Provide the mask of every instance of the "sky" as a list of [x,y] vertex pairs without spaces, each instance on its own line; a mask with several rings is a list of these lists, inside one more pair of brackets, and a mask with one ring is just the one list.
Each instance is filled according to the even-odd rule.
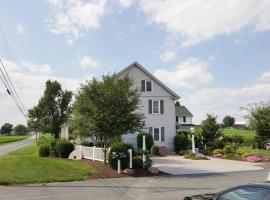
[[[76,92],[80,85],[94,76],[99,77],[104,74],[117,72],[135,61],[139,62],[181,97],[181,104],[186,106],[194,115],[194,123],[198,124],[206,117],[206,113],[211,113],[217,115],[220,122],[225,115],[235,116],[237,122],[244,121],[245,112],[241,108],[253,103],[270,101],[270,0],[229,0],[225,1],[215,0],[71,0],[28,0],[22,1],[10,0],[1,2],[0,23],[1,28],[0,43],[0,56],[8,71],[16,89],[24,104],[26,110],[36,105],[44,90],[46,80],[51,79],[60,81],[64,89]],[[15,124],[27,122],[6,92],[3,85],[0,85],[0,125],[6,122]]]

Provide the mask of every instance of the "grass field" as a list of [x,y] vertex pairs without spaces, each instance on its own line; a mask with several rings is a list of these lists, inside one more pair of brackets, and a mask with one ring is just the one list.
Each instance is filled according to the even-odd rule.
[[31,136],[29,135],[25,136],[0,136],[0,146],[6,144],[17,141],[25,139]]
[[95,173],[95,169],[91,168],[85,163],[63,159],[50,157],[43,158],[38,156],[38,150],[37,146],[33,144],[22,149],[15,151],[3,156],[0,156],[0,185],[16,184],[37,183],[55,182],[74,181],[83,180],[89,175]]
[[251,146],[254,142],[256,133],[255,132],[255,131],[246,130],[232,129],[222,129],[222,133],[223,135],[231,137],[231,136],[235,135],[239,135],[243,137],[245,147],[246,146]]

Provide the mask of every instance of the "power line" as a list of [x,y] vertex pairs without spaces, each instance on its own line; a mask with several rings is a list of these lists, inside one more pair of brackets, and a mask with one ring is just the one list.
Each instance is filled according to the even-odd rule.
[[[7,53],[10,58],[13,57],[16,62],[17,63],[18,63],[14,55],[13,53],[12,55],[12,51],[8,43],[8,41],[4,30],[1,25],[0,23],[0,31],[3,39],[3,43],[6,49]],[[14,91],[15,95],[19,101],[20,104],[24,110],[24,111],[28,111],[27,110],[24,105],[16,90],[8,73],[7,72],[7,71],[1,59],[0,60],[2,65],[5,73],[6,74],[11,86]]]

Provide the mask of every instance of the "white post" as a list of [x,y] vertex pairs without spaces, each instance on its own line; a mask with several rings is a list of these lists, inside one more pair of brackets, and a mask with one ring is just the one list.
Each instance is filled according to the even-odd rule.
[[[146,149],[145,135],[143,135],[143,151],[147,150]],[[143,152],[143,166],[145,164],[146,158],[145,154]]]
[[129,163],[129,168],[132,169],[132,149],[128,149],[129,153],[129,160],[130,158]]
[[193,133],[192,136],[192,152],[195,153],[196,153],[195,146],[195,137]]
[[93,156],[92,154],[93,159],[92,157],[93,161],[95,161],[95,146],[93,146],[93,152],[92,150]]
[[121,172],[121,162],[119,158],[118,160],[118,174],[122,173]]

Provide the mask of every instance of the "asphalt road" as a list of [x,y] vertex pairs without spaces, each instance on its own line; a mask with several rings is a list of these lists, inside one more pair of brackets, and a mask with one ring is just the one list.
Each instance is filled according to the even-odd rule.
[[195,194],[216,192],[226,188],[241,184],[245,184],[253,182],[260,182],[264,181],[270,169],[270,163],[264,165],[265,169],[264,170],[240,172],[213,174],[191,175],[173,176],[146,178],[125,178],[101,180],[93,180],[81,182],[59,183],[53,183],[45,185],[40,184],[20,186],[0,186],[0,199],[3,200],[13,199],[20,200],[85,200],[89,199],[102,200],[161,200],[165,199],[168,200],[183,199],[184,196]]
[[33,143],[34,139],[35,138],[31,137],[30,138],[23,140],[19,140],[21,141],[14,142],[1,146],[0,147],[0,155],[2,155],[8,153],[12,151],[14,151],[18,149],[22,148],[32,143]]

